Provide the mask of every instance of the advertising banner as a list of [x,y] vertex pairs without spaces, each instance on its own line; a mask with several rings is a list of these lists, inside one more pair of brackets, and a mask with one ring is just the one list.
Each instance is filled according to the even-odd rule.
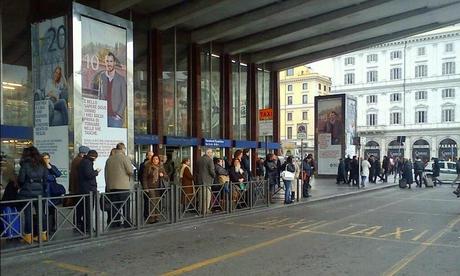
[[356,125],[357,113],[357,100],[353,97],[347,96],[346,101],[346,111],[345,109],[346,114],[345,119],[345,156],[349,155],[351,156],[357,155],[357,151],[356,147],[353,143],[354,136],[356,138],[357,129]]
[[69,160],[69,133],[68,129],[69,121],[69,90],[66,76],[67,74],[66,57],[67,45],[67,36],[66,19],[65,16],[42,21],[31,26],[32,71],[32,78],[34,98],[34,144],[41,153],[49,153],[51,161],[50,162],[58,168],[62,174],[56,181],[68,188]]
[[109,24],[83,16],[81,16],[81,50],[82,106],[82,144],[98,152],[98,157],[93,167],[102,169],[97,178],[99,192],[105,190],[104,170],[105,163],[112,149],[121,142],[127,145],[128,133],[127,106],[127,33],[126,29]]
[[316,131],[315,135],[316,141],[315,145],[317,154],[318,174],[321,175],[334,175],[337,173],[338,161],[342,154],[345,135],[344,128],[343,95],[337,95],[337,97],[328,96],[326,97],[315,97],[316,105],[315,127]]

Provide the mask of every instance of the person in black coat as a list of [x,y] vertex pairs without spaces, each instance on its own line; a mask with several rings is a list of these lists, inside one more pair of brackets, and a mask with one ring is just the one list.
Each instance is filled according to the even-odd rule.
[[345,184],[348,182],[346,178],[346,174],[345,163],[342,157],[341,159],[340,157],[339,162],[338,169],[337,173],[336,184],[340,184],[340,182],[343,182]]
[[432,174],[434,186],[438,183],[441,185],[441,183],[438,178],[440,174],[440,170],[439,159],[437,158],[433,158],[434,161],[432,165]]
[[346,157],[344,162],[345,174],[346,183],[349,184],[351,180],[350,175],[349,177],[350,173],[350,169],[351,161],[350,155],[346,155],[348,156]]
[[386,156],[384,156],[382,164],[383,172],[382,174],[383,178],[383,182],[387,182],[387,178],[389,173],[390,165],[390,161],[388,157]]
[[370,158],[369,156],[368,162],[369,162],[371,166],[369,172],[369,182],[371,183],[375,183],[374,180],[375,166],[374,162],[375,164],[375,159],[374,155],[370,155]]
[[422,187],[423,180],[422,182],[423,175],[423,172],[424,168],[422,160],[417,156],[416,155],[416,159],[413,165],[414,168],[415,180],[417,187]]
[[359,187],[359,164],[356,156],[353,156],[353,158],[350,165],[350,180],[352,185],[358,185]]
[[[38,151],[38,149],[32,146],[24,149],[20,163],[20,167],[18,181],[20,189],[18,193],[18,199],[35,199],[41,196],[46,196],[48,171],[42,157]],[[32,215],[32,205],[38,214],[38,202],[33,200],[32,204],[29,204],[24,208],[24,213],[25,219],[24,238],[25,242],[31,244],[32,242],[32,227],[31,223]],[[43,241],[47,239],[46,227],[47,223],[46,224],[47,219],[44,211],[42,214],[42,221],[43,229],[40,229]]]
[[[95,170],[93,166],[94,166],[94,161],[98,158],[98,153],[94,150],[90,150],[86,156],[82,160],[80,163],[78,172],[79,176],[79,189],[81,194],[87,194],[90,192],[97,193],[97,185],[96,178],[100,172],[99,168]],[[91,212],[89,204],[89,200],[85,200],[86,220],[81,220],[86,222],[85,228],[88,233],[91,230],[90,227],[89,219],[91,219]],[[93,206],[97,203],[93,200]],[[80,208],[84,207],[80,204]]]
[[251,178],[250,164],[249,149],[244,149],[243,151],[243,155],[241,161],[241,165],[243,169],[247,174],[248,176],[248,180],[252,179]]
[[276,161],[274,154],[270,153],[271,154],[268,154],[264,164],[266,171],[265,177],[268,181],[269,186],[270,190],[270,199],[273,196],[276,184],[277,184],[277,180],[279,173],[278,174],[278,169]]
[[411,185],[413,182],[412,166],[411,162],[408,161],[408,159],[404,158],[404,162],[402,166],[403,166],[402,173],[402,178],[405,179],[409,189],[411,188]]

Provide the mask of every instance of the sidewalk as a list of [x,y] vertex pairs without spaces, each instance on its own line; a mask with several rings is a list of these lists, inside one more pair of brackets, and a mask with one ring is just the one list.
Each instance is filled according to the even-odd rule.
[[[359,190],[357,186],[351,186],[347,184],[336,184],[336,178],[321,178],[313,177],[310,183],[312,187],[310,191],[310,198],[300,198],[299,203],[297,200],[298,195],[302,196],[302,190],[299,182],[299,186],[298,188],[297,183],[293,183],[292,191],[294,191],[296,196],[295,203],[299,204],[308,202],[312,202],[322,200],[330,199],[338,197],[351,195],[359,193],[382,189],[393,187],[397,186],[398,184],[393,182],[395,178],[389,177],[388,182],[367,183],[365,188],[359,188]],[[284,189],[280,189],[275,195],[276,203],[273,205],[283,205],[284,197]]]

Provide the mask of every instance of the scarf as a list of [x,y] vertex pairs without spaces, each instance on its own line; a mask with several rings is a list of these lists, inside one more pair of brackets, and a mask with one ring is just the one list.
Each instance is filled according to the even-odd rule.
[[190,167],[185,164],[182,164],[182,165],[179,176],[181,178],[183,178],[183,173],[184,175],[185,168],[186,168],[190,169],[188,170],[191,171]]

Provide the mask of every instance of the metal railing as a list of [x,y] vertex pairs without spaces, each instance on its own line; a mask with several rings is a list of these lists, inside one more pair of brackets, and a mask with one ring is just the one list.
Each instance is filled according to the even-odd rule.
[[215,216],[224,216],[234,212],[247,211],[256,208],[269,207],[269,189],[267,180],[255,180],[247,182],[204,185],[195,185],[187,187],[178,184],[166,183],[165,187],[145,190],[138,187],[131,190],[101,193],[98,192],[80,195],[68,195],[57,197],[41,197],[9,201],[0,201],[0,207],[1,253],[18,252],[32,248],[56,244],[74,242],[87,239],[96,239],[101,236],[109,235],[124,231],[134,231],[158,225]]

